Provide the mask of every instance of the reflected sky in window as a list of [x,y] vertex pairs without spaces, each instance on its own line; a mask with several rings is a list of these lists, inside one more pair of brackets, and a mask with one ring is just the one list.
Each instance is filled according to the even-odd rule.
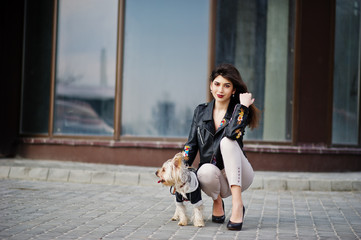
[[58,28],[57,55],[57,81],[65,81],[71,78],[75,80],[71,83],[77,85],[97,86],[101,85],[101,61],[105,62],[105,73],[107,86],[115,87],[116,39],[117,41],[117,20],[118,0],[59,0]]
[[122,99],[122,134],[134,136],[153,136],[184,137],[188,135],[193,111],[197,104],[206,101],[208,86],[207,73],[209,14],[209,0],[194,1],[190,0],[178,0],[174,1],[160,0],[132,0],[126,1],[125,16],[125,34]]
[[79,135],[104,135],[111,136],[114,132],[114,103],[116,75],[116,65],[118,17],[118,0],[59,0],[58,13],[58,23],[56,67],[56,87],[54,125],[54,134]]

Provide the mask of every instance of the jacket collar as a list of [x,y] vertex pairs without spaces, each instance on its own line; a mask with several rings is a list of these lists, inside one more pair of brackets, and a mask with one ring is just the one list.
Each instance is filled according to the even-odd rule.
[[[215,102],[214,98],[212,101],[208,103],[203,116],[203,121],[212,121],[213,119],[213,111]],[[225,117],[228,121],[232,116],[234,108],[234,104],[231,102],[228,107],[227,111],[225,115]]]
[[213,111],[215,102],[214,98],[212,101],[208,103],[205,109],[205,112],[203,116],[203,121],[212,121],[213,119]]

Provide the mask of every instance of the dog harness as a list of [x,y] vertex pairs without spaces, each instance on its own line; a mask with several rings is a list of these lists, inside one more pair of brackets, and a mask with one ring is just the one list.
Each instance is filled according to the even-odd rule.
[[181,203],[185,201],[190,201],[192,205],[193,204],[200,205],[202,204],[201,189],[200,185],[198,181],[197,177],[195,173],[191,171],[189,176],[190,176],[188,180],[189,185],[189,189],[185,196],[188,198],[184,198],[181,194],[176,191],[175,196],[176,194],[176,201],[177,203]]

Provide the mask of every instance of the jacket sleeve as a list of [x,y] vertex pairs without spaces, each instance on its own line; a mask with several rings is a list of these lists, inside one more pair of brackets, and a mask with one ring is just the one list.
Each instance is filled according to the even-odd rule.
[[193,118],[192,122],[188,139],[185,145],[183,150],[183,154],[185,162],[186,165],[191,166],[196,156],[198,151],[197,126],[198,106],[194,112]]
[[236,140],[244,136],[245,129],[248,124],[248,120],[249,108],[243,105],[239,104],[237,104],[232,115],[232,117],[230,121],[225,130],[225,136],[233,140]]

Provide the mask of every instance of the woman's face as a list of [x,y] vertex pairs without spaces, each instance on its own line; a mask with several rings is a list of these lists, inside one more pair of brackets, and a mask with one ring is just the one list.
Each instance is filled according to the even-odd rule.
[[211,91],[213,96],[216,101],[223,102],[228,102],[231,100],[230,99],[235,92],[232,82],[224,78],[220,75],[213,80],[210,86]]

